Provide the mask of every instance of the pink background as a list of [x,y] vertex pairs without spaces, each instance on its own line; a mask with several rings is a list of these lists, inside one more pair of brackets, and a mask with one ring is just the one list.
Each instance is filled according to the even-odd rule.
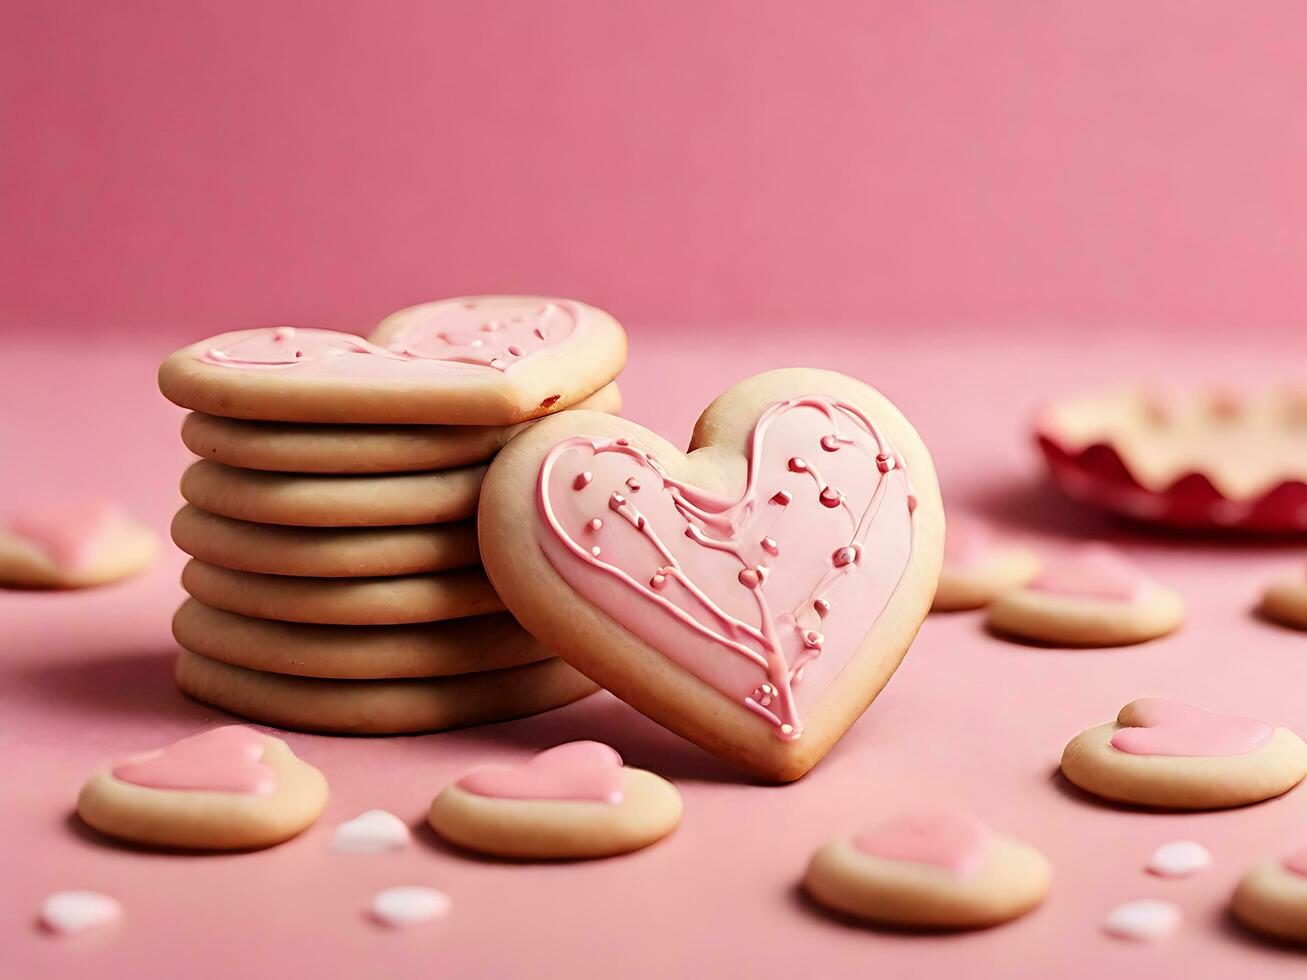
[[1307,301],[1307,6],[1296,0],[1239,5],[1150,0],[818,3],[413,0],[225,0],[221,2],[8,0],[0,12],[0,323],[106,329],[164,325],[184,339],[200,329],[278,321],[364,328],[392,309],[435,296],[500,290],[581,296],[639,323],[1052,324],[1284,332],[1299,328]]

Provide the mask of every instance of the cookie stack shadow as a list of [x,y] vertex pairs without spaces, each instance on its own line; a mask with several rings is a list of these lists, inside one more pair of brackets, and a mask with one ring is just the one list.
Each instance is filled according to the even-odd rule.
[[[480,564],[475,517],[481,481],[492,457],[523,426],[331,424],[234,419],[192,412],[181,426],[184,444],[200,458],[181,477],[182,507],[172,522],[172,538],[191,558],[181,576],[188,598],[175,613],[172,630],[182,650],[176,668],[177,683],[190,696],[246,718],[284,728],[333,733],[388,734],[437,730],[526,716],[576,701],[597,688],[526,634],[505,609]],[[622,405],[612,382],[573,407],[616,413]]]

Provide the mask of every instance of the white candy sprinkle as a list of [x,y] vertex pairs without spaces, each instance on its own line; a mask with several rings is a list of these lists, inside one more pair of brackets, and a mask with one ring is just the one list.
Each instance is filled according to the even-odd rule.
[[447,913],[452,903],[448,895],[433,888],[422,886],[398,886],[383,890],[374,897],[371,906],[371,914],[379,922],[388,926],[398,928],[427,922],[440,917]]
[[1151,899],[1142,899],[1125,902],[1110,911],[1103,923],[1104,930],[1111,935],[1127,939],[1145,941],[1163,939],[1178,930],[1182,920],[1182,912],[1178,906],[1170,902]]
[[1212,864],[1212,855],[1202,844],[1191,840],[1179,840],[1166,843],[1158,847],[1152,856],[1147,866],[1147,870],[1154,874],[1166,877],[1187,877],[1205,869]]
[[404,848],[408,844],[410,837],[409,829],[398,817],[387,811],[374,809],[366,811],[359,816],[338,826],[332,839],[331,850],[336,853],[355,854],[371,854]]
[[41,907],[40,918],[45,927],[59,934],[75,934],[121,920],[123,910],[119,902],[108,895],[88,890],[70,890],[55,893],[46,898]]

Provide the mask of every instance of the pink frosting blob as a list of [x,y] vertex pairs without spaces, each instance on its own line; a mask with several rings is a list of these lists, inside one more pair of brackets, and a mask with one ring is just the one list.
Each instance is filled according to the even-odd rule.
[[947,520],[944,551],[944,566],[951,568],[965,568],[972,567],[984,560],[995,548],[994,536],[989,528],[982,524],[968,518],[947,516]]
[[1288,856],[1283,860],[1282,865],[1284,869],[1292,873],[1300,876],[1307,877],[1307,847],[1303,847]]
[[242,726],[226,726],[180,740],[167,747],[124,760],[113,767],[112,775],[123,782],[154,789],[207,791],[267,795],[276,791],[276,772],[262,760],[265,743],[265,736]]
[[60,568],[70,571],[82,569],[93,562],[104,542],[127,523],[126,514],[114,504],[100,499],[73,503],[20,514],[11,519],[7,526],[12,533],[37,546]]
[[458,781],[458,787],[475,795],[512,800],[556,800],[621,804],[623,797],[623,760],[612,747],[593,741],[578,741],[560,745],[540,753],[518,766],[492,766],[473,771]]
[[976,817],[964,813],[933,812],[903,815],[853,837],[853,846],[864,853],[881,858],[936,866],[962,877],[974,875],[983,864],[991,836],[990,828]]
[[1268,742],[1273,734],[1272,726],[1255,719],[1213,713],[1181,702],[1160,698],[1142,698],[1129,705],[1131,726],[1117,729],[1110,742],[1115,749],[1136,755],[1183,756],[1191,757],[1240,755],[1253,751]]
[[1128,602],[1138,599],[1151,583],[1138,567],[1119,550],[1103,544],[1093,544],[1082,547],[1060,561],[1049,564],[1028,587],[1033,591],[1078,597]]

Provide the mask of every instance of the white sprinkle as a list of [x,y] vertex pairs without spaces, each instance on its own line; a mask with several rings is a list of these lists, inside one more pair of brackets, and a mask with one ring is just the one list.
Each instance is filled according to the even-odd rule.
[[380,891],[373,899],[370,911],[375,920],[384,925],[397,928],[424,923],[443,916],[448,912],[452,904],[450,897],[441,891],[426,886],[397,886]]
[[1103,928],[1109,934],[1121,938],[1144,941],[1156,940],[1171,936],[1179,927],[1182,920],[1182,912],[1178,906],[1170,902],[1152,899],[1142,899],[1125,902],[1111,910],[1104,921]]
[[1190,876],[1209,867],[1213,860],[1210,852],[1200,843],[1190,840],[1179,840],[1162,844],[1153,854],[1147,866],[1148,871],[1159,876],[1176,878]]
[[40,920],[47,929],[60,934],[74,934],[109,924],[121,919],[123,912],[120,902],[109,896],[98,892],[86,890],[69,890],[55,893],[46,898],[41,907]]
[[410,836],[408,828],[400,818],[387,811],[374,809],[366,811],[357,817],[341,824],[336,828],[331,845],[331,852],[347,854],[371,854],[400,849],[408,844]]

